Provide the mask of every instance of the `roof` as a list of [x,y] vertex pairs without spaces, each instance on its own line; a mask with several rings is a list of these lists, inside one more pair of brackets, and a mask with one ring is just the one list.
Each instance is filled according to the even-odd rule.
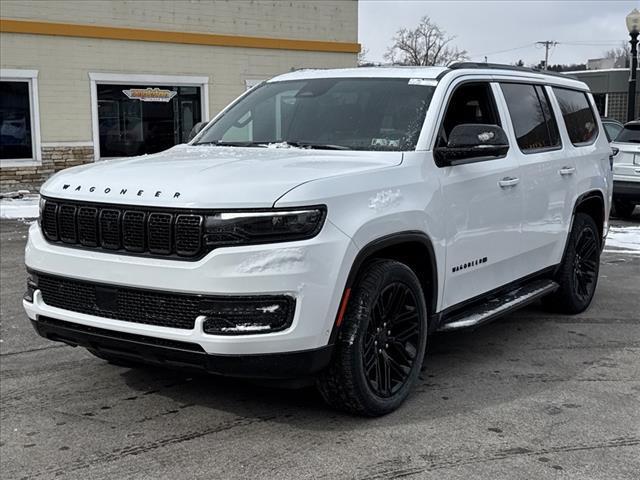
[[446,75],[453,74],[460,76],[467,74],[479,74],[491,76],[500,76],[517,77],[536,80],[552,84],[587,90],[586,84],[581,81],[566,75],[509,65],[464,62],[455,64],[448,67],[399,66],[385,66],[336,69],[303,69],[273,77],[269,82],[327,78],[414,78],[438,81]]
[[269,81],[284,81],[305,79],[326,78],[409,78],[436,79],[443,73],[450,69],[443,67],[394,66],[382,66],[380,67],[366,67],[335,69],[303,69],[277,76]]

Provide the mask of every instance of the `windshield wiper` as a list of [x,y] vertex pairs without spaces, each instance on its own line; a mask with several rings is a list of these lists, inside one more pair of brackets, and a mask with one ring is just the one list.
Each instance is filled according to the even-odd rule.
[[317,149],[334,150],[350,150],[350,148],[345,146],[338,145],[332,144],[324,144],[314,143],[299,141],[286,141],[285,143],[290,146],[301,148]]

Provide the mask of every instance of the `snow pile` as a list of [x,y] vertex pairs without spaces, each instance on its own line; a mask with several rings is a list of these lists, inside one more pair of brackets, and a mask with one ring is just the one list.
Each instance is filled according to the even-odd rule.
[[0,218],[5,219],[14,219],[37,218],[39,211],[39,195],[35,194],[30,195],[25,195],[21,198],[4,198],[0,199]]
[[302,264],[305,259],[305,251],[301,248],[284,248],[267,252],[263,252],[255,255],[243,262],[238,266],[238,270],[242,273],[258,273],[266,271],[279,272],[292,270],[298,265]]
[[636,255],[640,255],[640,226],[627,226],[623,227],[611,227],[607,236],[604,252],[617,253],[623,253]]
[[373,197],[369,198],[369,208],[379,211],[395,206],[400,203],[402,197],[399,190],[384,190],[379,192]]

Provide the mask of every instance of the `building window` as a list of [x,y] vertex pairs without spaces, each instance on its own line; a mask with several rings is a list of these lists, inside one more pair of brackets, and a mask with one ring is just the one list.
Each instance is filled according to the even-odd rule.
[[594,102],[598,111],[601,116],[607,116],[607,93],[592,93]]
[[25,70],[4,70],[0,70],[0,159],[2,167],[38,163],[40,158],[39,119],[37,101],[37,71]]
[[177,144],[186,142],[192,127],[202,119],[201,108],[201,88],[193,86],[179,86],[161,85],[145,86],[125,84],[98,84],[97,92],[100,152],[102,157],[111,157],[130,156],[160,152]]
[[208,102],[209,76],[197,76],[112,73],[90,72],[92,115],[92,133],[95,159],[114,157],[121,157],[155,153],[188,141],[190,132],[196,123],[209,120]]

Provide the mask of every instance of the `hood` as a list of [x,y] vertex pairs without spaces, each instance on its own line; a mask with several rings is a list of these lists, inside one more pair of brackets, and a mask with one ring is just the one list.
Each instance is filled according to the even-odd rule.
[[389,167],[400,164],[402,160],[402,152],[327,151],[295,148],[247,148],[179,145],[161,153],[130,158],[100,161],[62,171],[50,178],[41,189],[41,194],[52,197],[86,201],[149,206],[203,208],[224,208],[271,207],[280,196],[303,183],[317,179]]

